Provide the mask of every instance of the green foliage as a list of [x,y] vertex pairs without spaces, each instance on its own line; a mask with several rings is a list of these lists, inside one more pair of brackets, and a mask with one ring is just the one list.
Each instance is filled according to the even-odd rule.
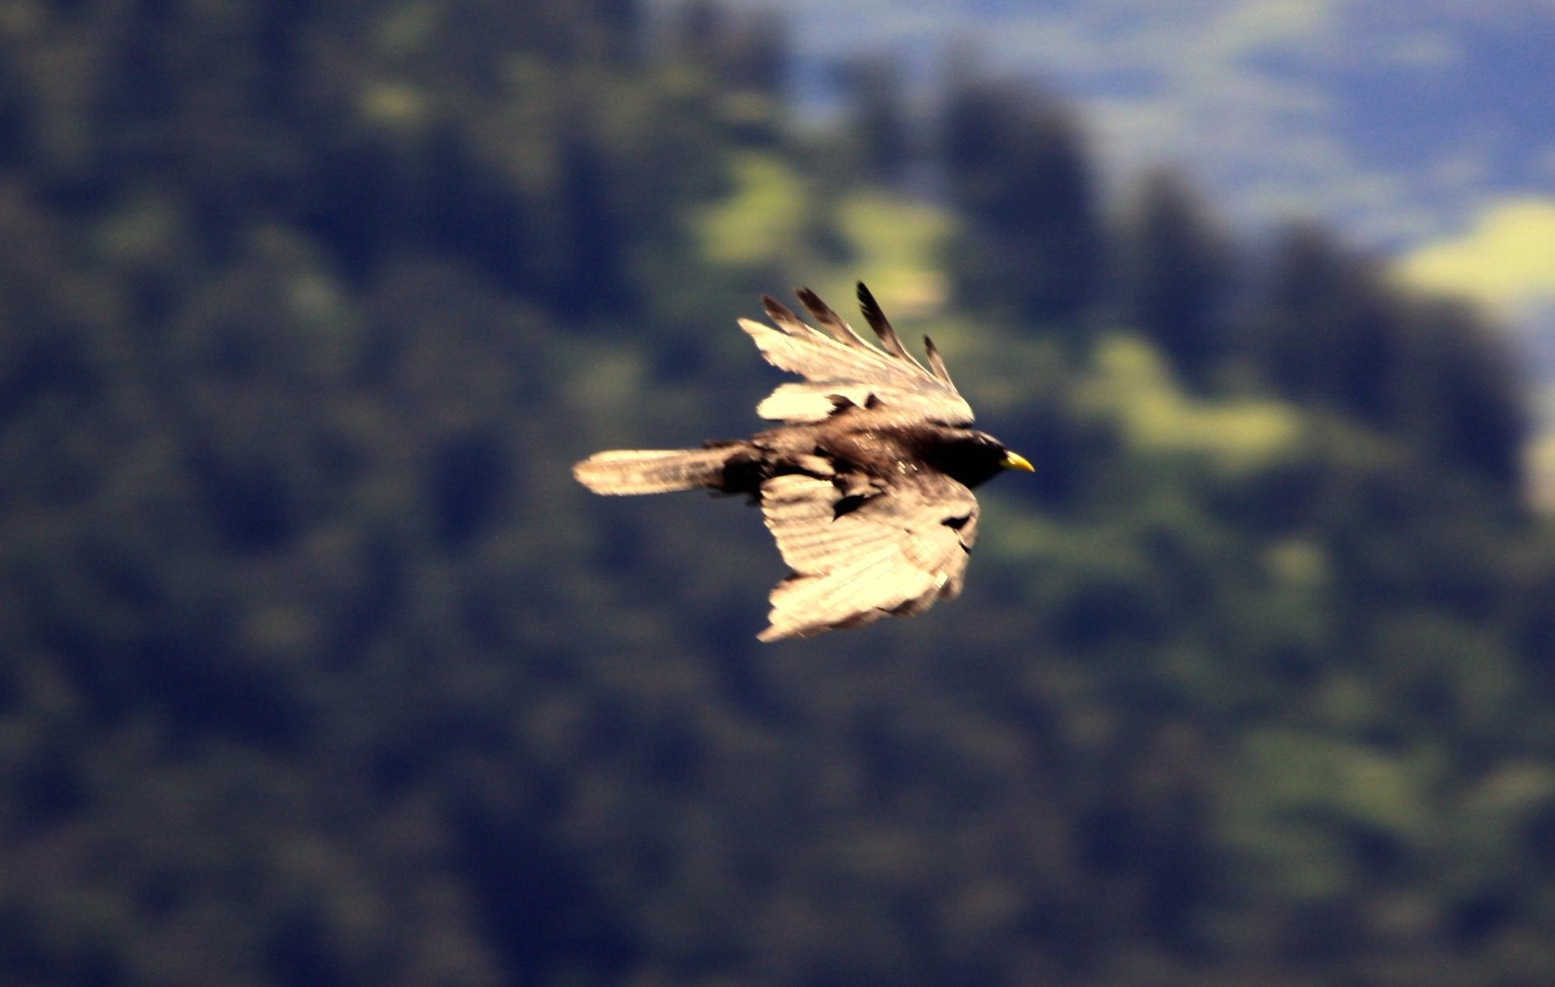
[[[907,200],[817,160],[825,135],[790,138],[780,124],[780,27],[699,3],[662,50],[644,43],[635,4],[456,2],[380,5],[29,4],[0,19],[0,741],[0,980],[16,984],[433,984],[1548,984],[1555,973],[1555,537],[1516,501],[1519,399],[1498,340],[1457,307],[1403,297],[1321,230],[1287,240],[1260,283],[1221,288],[1209,239],[1173,247],[1171,196],[1110,248],[1133,259],[1134,308],[1103,332],[1084,316],[1107,245],[1066,111],[1002,87],[963,91],[988,157],[941,162],[955,189],[948,207]],[[569,463],[598,447],[691,444],[753,427],[750,404],[773,381],[731,322],[795,280],[841,296],[854,276],[868,278],[905,334],[931,331],[986,425],[1039,466],[986,488],[982,537],[965,597],[920,619],[766,648],[753,643],[767,589],[783,572],[754,510],[727,499],[593,499],[570,480]],[[987,266],[960,248],[998,242]]]
[[731,266],[753,266],[776,263],[801,251],[804,245],[805,190],[801,178],[782,160],[767,155],[745,154],[730,164],[735,188],[729,198],[705,209],[695,223],[701,246],[701,254],[713,263]]
[[1096,380],[1082,393],[1082,400],[1100,413],[1112,415],[1129,444],[1143,452],[1198,453],[1225,469],[1254,470],[1281,456],[1292,446],[1302,424],[1295,409],[1264,399],[1245,398],[1215,403],[1190,401],[1166,374],[1156,351],[1136,339],[1113,337],[1099,340],[1095,348]]

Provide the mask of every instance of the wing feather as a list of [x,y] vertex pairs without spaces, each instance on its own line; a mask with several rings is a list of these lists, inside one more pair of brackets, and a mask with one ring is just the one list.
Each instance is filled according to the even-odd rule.
[[858,348],[869,349],[868,345],[854,329],[810,289],[806,287],[796,288],[796,295],[824,329],[840,342]]
[[947,386],[954,387],[942,356],[930,337],[926,335],[924,339],[925,349],[933,374]]
[[792,473],[772,478],[762,485],[762,510],[784,559],[794,572],[771,592],[770,625],[759,637],[767,641],[871,623],[888,615],[913,615],[929,608],[935,601],[960,594],[969,553],[976,536],[977,505],[971,490],[942,474],[927,474],[876,486],[877,492],[852,509],[838,510],[844,494],[833,481]]
[[909,361],[921,371],[928,372],[906,349],[874,297],[862,280],[856,284],[856,291],[861,310],[866,320],[881,341],[887,352],[901,359]]
[[767,296],[762,301],[771,326],[743,318],[738,324],[751,337],[769,364],[802,377],[805,381],[782,384],[756,407],[761,417],[793,423],[819,422],[846,406],[882,407],[908,421],[930,421],[953,425],[971,424],[973,411],[951,381],[937,350],[929,349],[930,371],[908,354],[866,287],[859,286],[865,313],[885,349],[871,346],[813,292],[799,288],[798,296],[826,332],[812,328],[785,306]]

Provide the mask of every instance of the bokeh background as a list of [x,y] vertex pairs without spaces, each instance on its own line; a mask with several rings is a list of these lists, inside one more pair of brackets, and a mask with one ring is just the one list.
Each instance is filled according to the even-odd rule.
[[[1156,987],[1555,984],[1555,539],[1538,476],[1552,138],[1548,81],[1552,14],[1540,3],[800,4],[785,7],[626,0],[4,0],[0,34],[0,982],[31,985],[634,985],[1069,985]],[[767,589],[784,571],[755,511],[731,498],[594,499],[570,480],[569,464],[599,447],[688,445],[756,428],[752,404],[777,381],[733,323],[767,293],[805,282],[840,304],[861,276],[907,335],[932,332],[984,425],[1038,465],[985,488],[983,532],[964,597],[921,617],[801,642],[758,646]]]

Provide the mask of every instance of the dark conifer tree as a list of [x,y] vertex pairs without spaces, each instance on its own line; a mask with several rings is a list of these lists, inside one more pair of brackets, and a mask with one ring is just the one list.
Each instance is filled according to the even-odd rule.
[[860,171],[867,180],[888,185],[900,183],[910,171],[913,155],[910,116],[906,98],[904,74],[899,60],[885,55],[876,54],[859,58],[843,68],[844,81],[851,100],[849,134],[856,144]]
[[1094,179],[1080,127],[1071,109],[1043,90],[1021,83],[973,78],[955,82],[945,104],[940,154],[951,200],[965,227],[948,252],[947,264],[959,297],[970,307],[1029,324],[1074,323],[1095,301],[1104,250],[1096,209]]
[[1218,361],[1225,355],[1228,296],[1233,274],[1228,238],[1221,232],[1180,173],[1162,169],[1146,176],[1124,225],[1119,246],[1119,279],[1126,320],[1160,347],[1183,382],[1201,389],[1210,383]]
[[1388,283],[1378,261],[1343,246],[1333,233],[1311,225],[1289,228],[1278,245],[1262,292],[1249,315],[1248,343],[1260,376],[1285,397],[1337,411],[1402,438],[1415,449],[1444,465],[1467,468],[1515,496],[1521,469],[1518,458],[1527,430],[1522,386],[1503,341],[1492,339],[1490,328],[1460,304],[1412,299]]
[[1396,425],[1434,457],[1488,479],[1514,499],[1521,494],[1522,454],[1528,431],[1525,381],[1520,376],[1505,339],[1464,305],[1443,300],[1424,300],[1409,306],[1402,355],[1390,398]]
[[1282,396],[1354,414],[1375,425],[1386,419],[1389,382],[1399,355],[1400,330],[1396,301],[1385,285],[1378,263],[1344,246],[1334,233],[1307,223],[1285,229],[1278,240],[1261,290],[1248,315],[1248,343],[1261,376]]

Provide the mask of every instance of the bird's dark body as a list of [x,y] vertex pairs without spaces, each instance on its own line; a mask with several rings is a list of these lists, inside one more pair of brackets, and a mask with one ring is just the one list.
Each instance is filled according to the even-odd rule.
[[902,424],[894,415],[883,415],[869,409],[850,408],[819,424],[769,429],[744,440],[709,442],[707,448],[739,447],[708,487],[726,493],[749,495],[759,502],[762,482],[782,474],[804,474],[831,480],[842,489],[870,480],[886,483],[929,469],[942,473],[972,490],[1004,470],[1008,450],[986,432],[929,422]]
[[805,379],[782,385],[757,406],[758,415],[786,423],[743,440],[712,442],[700,449],[606,451],[574,466],[576,479],[600,494],[643,494],[700,488],[749,496],[757,503],[792,573],[771,592],[770,626],[758,636],[767,641],[868,624],[887,615],[912,616],[961,591],[968,556],[977,537],[978,508],[972,490],[1006,468],[1031,469],[1031,465],[988,434],[968,428],[973,411],[955,388],[935,347],[926,339],[928,367],[910,356],[862,283],[858,300],[883,349],[872,347],[811,291],[800,289],[799,298],[826,332],[811,327],[774,299],[762,299],[772,325],[740,321],[770,363]]

